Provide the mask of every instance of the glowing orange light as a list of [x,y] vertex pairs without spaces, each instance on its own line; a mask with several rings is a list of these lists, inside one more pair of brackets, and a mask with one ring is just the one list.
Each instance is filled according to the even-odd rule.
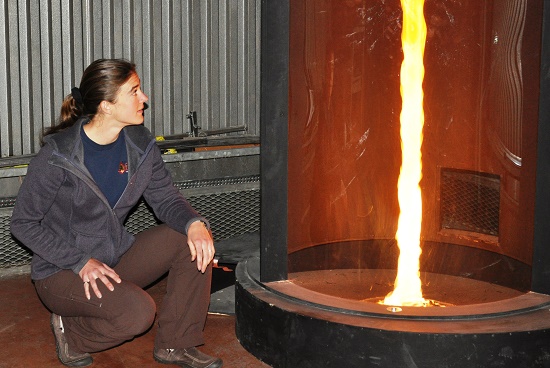
[[404,58],[400,71],[401,85],[402,109],[400,117],[401,125],[401,131],[402,164],[398,184],[398,196],[400,211],[396,236],[400,251],[397,275],[395,282],[394,290],[384,298],[383,304],[392,305],[423,306],[426,302],[422,295],[419,266],[419,258],[421,253],[420,242],[420,234],[422,219],[422,207],[421,190],[419,185],[422,175],[422,164],[421,149],[423,137],[424,114],[423,109],[423,93],[422,86],[424,75],[424,67],[423,62],[426,34],[426,25],[423,12],[424,0],[400,0],[403,11],[402,43]]

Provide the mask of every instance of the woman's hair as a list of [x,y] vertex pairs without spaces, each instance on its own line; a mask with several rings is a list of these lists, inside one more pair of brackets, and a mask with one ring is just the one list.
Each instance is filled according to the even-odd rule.
[[104,100],[115,104],[117,94],[120,87],[134,75],[136,74],[136,65],[124,59],[98,59],[91,63],[85,70],[82,76],[78,89],[73,88],[72,93],[66,96],[62,104],[61,111],[57,124],[49,128],[44,132],[44,136],[61,131],[73,125],[80,117],[87,117],[91,119],[97,114],[100,103]]

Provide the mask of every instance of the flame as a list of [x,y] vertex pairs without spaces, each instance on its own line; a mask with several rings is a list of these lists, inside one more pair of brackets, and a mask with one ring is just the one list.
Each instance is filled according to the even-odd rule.
[[424,122],[422,82],[424,77],[424,67],[423,62],[426,34],[426,25],[423,12],[424,0],[401,0],[403,15],[402,44],[404,57],[401,67],[401,85],[402,109],[400,117],[401,123],[401,131],[402,164],[398,184],[398,197],[400,209],[396,238],[400,251],[397,275],[394,288],[384,299],[383,304],[392,305],[425,306],[427,302],[422,296],[419,266],[419,258],[421,253],[420,242],[420,236],[422,217],[422,207],[421,190],[419,184],[422,177],[422,164],[421,149],[423,137],[422,133]]

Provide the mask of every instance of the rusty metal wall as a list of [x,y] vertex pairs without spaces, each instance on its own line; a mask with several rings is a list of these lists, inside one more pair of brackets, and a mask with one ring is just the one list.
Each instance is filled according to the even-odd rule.
[[260,0],[0,0],[0,157],[9,157],[35,153],[38,149],[40,133],[57,119],[62,99],[79,81],[84,68],[92,61],[98,58],[123,57],[136,62],[142,81],[143,89],[150,97],[150,108],[146,113],[145,125],[156,135],[182,134],[191,130],[187,113],[196,110],[198,123],[205,130],[246,125],[247,130],[236,134],[259,135],[259,74]]

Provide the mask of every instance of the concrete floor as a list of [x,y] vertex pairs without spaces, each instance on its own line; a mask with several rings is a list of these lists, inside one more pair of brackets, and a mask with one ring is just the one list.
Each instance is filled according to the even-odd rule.
[[[49,326],[50,314],[37,297],[29,275],[13,275],[0,278],[0,345],[2,353],[0,360],[0,368],[62,367],[63,365],[58,361],[55,349],[54,338]],[[200,348],[203,352],[222,358],[226,368],[256,368],[269,367],[246,351],[239,343],[235,334],[235,317],[231,314],[209,314],[205,329],[206,344]],[[168,367],[154,361],[152,353],[155,330],[154,326],[147,333],[121,346],[102,352],[93,354],[94,362],[92,368],[155,367]],[[232,274],[222,274],[215,269],[213,281],[213,292],[231,283]],[[165,279],[148,289],[150,293],[159,304],[165,287]]]

